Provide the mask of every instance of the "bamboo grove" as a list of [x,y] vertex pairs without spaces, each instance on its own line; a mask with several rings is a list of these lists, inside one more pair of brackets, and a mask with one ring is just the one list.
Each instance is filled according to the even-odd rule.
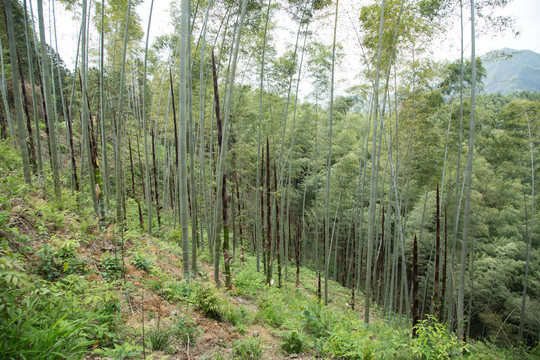
[[[490,17],[501,5],[500,1],[390,0],[360,2],[313,0],[177,1],[171,5],[170,19],[175,30],[150,41],[154,0],[148,13],[140,12],[142,0],[74,1],[28,1],[4,0],[0,35],[2,60],[0,123],[1,137],[20,149],[26,184],[40,183],[59,204],[67,192],[78,194],[78,206],[92,208],[104,231],[112,231],[121,245],[125,232],[135,229],[175,241],[182,249],[184,278],[198,277],[202,261],[212,264],[215,284],[232,287],[230,264],[252,253],[269,286],[299,283],[302,265],[318,272],[318,297],[325,305],[333,299],[328,287],[329,278],[351,289],[350,305],[368,322],[375,303],[389,320],[405,319],[413,325],[431,313],[460,337],[489,337],[502,342],[535,344],[540,337],[540,232],[535,209],[535,178],[539,172],[540,96],[534,92],[508,96],[479,94],[485,71],[475,52],[476,23],[485,31],[507,24]],[[72,13],[80,23],[74,68],[68,69],[58,54],[56,6]],[[432,61],[430,45],[444,41],[442,29],[451,23],[461,29],[460,59],[453,63]],[[360,70],[346,75],[351,86],[336,77],[351,52]],[[280,43],[279,22],[284,16],[290,20],[286,44]],[[344,27],[354,28],[354,45],[338,41]]]

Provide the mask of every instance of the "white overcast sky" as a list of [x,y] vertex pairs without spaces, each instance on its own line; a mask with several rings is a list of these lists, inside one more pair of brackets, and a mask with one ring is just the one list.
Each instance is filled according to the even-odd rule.
[[[478,36],[476,46],[478,55],[505,47],[520,50],[528,49],[540,53],[540,0],[514,0],[504,9],[503,14],[513,16],[516,21],[516,26],[521,34],[516,38],[509,32],[495,36]],[[73,18],[73,14],[64,11],[61,4],[56,1],[56,13],[59,51],[67,66],[72,70],[74,64],[79,24],[79,20]],[[151,39],[163,34],[170,33],[172,29],[169,18],[170,0],[155,0],[150,35]],[[459,28],[448,29],[448,40],[439,45],[435,45],[434,55],[438,60],[445,59],[451,60],[459,58]],[[347,12],[362,3],[355,0],[340,0],[340,22],[338,26],[343,28],[339,30],[338,41],[347,41],[355,37],[350,34],[351,30],[351,14]],[[146,0],[136,9],[142,19],[143,30],[146,31],[151,0]],[[46,15],[48,10],[47,3],[53,0],[44,1]],[[466,48],[470,48],[470,40],[466,44]],[[99,35],[93,34],[95,41]],[[32,0],[36,12],[35,0]],[[283,26],[278,22],[278,27]],[[48,15],[44,16],[48,19]]]

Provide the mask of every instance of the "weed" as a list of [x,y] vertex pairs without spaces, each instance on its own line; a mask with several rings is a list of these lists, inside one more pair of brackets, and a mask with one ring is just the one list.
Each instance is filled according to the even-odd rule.
[[305,345],[306,341],[305,337],[298,332],[294,330],[289,332],[288,332],[281,343],[282,349],[288,354],[298,354],[302,352],[306,346]]
[[236,340],[233,344],[233,359],[252,360],[256,360],[261,358],[262,354],[262,346],[261,342],[259,338],[253,338],[249,337],[251,338],[247,338]]
[[148,281],[148,286],[151,291],[158,294],[163,294],[165,289],[164,286],[163,282],[160,280],[155,280],[151,279],[149,280]]
[[256,272],[252,266],[246,266],[239,272],[233,278],[233,282],[235,291],[237,295],[245,297],[256,297],[264,288],[264,275],[260,272]]
[[205,315],[216,320],[222,320],[222,308],[224,303],[224,299],[220,295],[218,291],[213,283],[206,282],[208,283],[198,283],[198,287],[196,285],[194,297],[195,305],[202,310]]
[[459,341],[455,333],[448,332],[446,326],[440,323],[437,319],[429,315],[426,319],[421,320],[416,326],[416,331],[417,337],[412,340],[410,344],[410,349],[413,354],[423,359],[450,359],[460,357],[468,347],[468,345]]
[[151,346],[152,351],[161,351],[166,350],[169,345],[171,333],[166,330],[158,328],[154,328],[148,332],[148,339],[150,340]]
[[312,334],[317,338],[322,337],[327,337],[330,333],[329,331],[330,325],[326,310],[320,305],[314,305],[316,306],[311,306],[303,312],[304,320],[304,326],[307,331]]
[[182,300],[187,300],[195,291],[193,284],[185,280],[180,281],[176,281],[167,283],[164,290],[166,299],[171,302]]
[[139,252],[135,252],[130,262],[133,265],[138,269],[150,273],[151,267],[154,263],[154,261],[145,257],[144,254],[143,254]]
[[54,252],[48,244],[46,244],[41,248],[39,249],[37,253],[39,260],[36,267],[36,273],[42,276],[46,279],[50,281],[54,281],[62,276],[62,265],[60,264],[58,259],[54,256]]
[[178,336],[182,344],[194,343],[199,336],[202,335],[202,331],[188,315],[179,316],[177,320],[171,328],[171,333],[176,336]]
[[223,319],[228,322],[235,326],[237,326],[241,324],[245,324],[251,322],[253,318],[252,314],[248,311],[246,307],[242,306],[235,307],[232,303],[228,302],[223,306],[222,311]]
[[120,345],[118,344],[114,344],[114,348],[107,348],[97,349],[93,351],[94,354],[101,355],[105,358],[116,359],[120,360],[132,358],[140,355],[141,351],[140,347],[132,342],[124,342]]
[[110,255],[103,258],[101,266],[104,272],[103,277],[107,280],[114,280],[119,278],[124,270],[123,265],[122,267],[121,260],[116,256],[110,256]]

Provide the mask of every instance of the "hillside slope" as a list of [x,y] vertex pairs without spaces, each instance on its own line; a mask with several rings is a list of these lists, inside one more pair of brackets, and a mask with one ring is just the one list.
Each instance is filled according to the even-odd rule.
[[52,189],[39,186],[29,187],[22,182],[20,160],[15,150],[0,141],[0,359],[213,359],[415,359],[428,358],[511,359],[538,359],[538,349],[530,354],[479,342],[460,345],[454,333],[448,333],[443,325],[428,319],[418,329],[419,338],[411,341],[409,321],[397,314],[383,314],[373,305],[372,324],[363,324],[362,294],[357,294],[355,311],[350,306],[351,290],[329,281],[330,304],[323,306],[317,298],[317,276],[312,270],[301,267],[299,287],[294,284],[296,268],[290,266],[289,281],[282,288],[265,286],[263,274],[256,271],[255,258],[248,252],[243,263],[238,256],[233,263],[233,286],[230,290],[214,287],[209,254],[201,251],[200,276],[190,281],[183,278],[181,249],[177,230],[158,237],[148,236],[134,229],[100,228],[90,206],[77,194],[65,189],[61,203],[52,200]]
[[489,94],[492,93],[501,93],[504,95],[520,91],[533,91],[540,92],[540,55],[530,50],[516,50],[505,48],[498,51],[494,51],[484,55],[481,58],[486,69],[487,76],[484,82],[484,92]]

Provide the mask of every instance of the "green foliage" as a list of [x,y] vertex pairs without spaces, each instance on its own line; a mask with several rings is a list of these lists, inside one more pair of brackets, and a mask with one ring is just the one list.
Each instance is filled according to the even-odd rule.
[[[0,249],[0,286],[3,288],[7,288],[11,287],[16,288],[24,288],[30,286],[30,278],[27,274],[18,258],[12,252],[8,252],[7,249]],[[3,305],[0,305],[0,312],[1,312]],[[0,300],[0,304],[2,304],[2,300]]]
[[160,328],[154,328],[148,332],[148,339],[150,340],[151,346],[152,351],[162,351],[167,349],[170,343],[171,333],[167,330]]
[[331,334],[328,340],[323,347],[325,353],[330,353],[333,359],[334,358],[356,360],[370,360],[376,358],[376,354],[373,348],[374,342],[360,330],[350,332],[342,330]]
[[328,315],[328,311],[321,305],[316,305],[311,307],[303,312],[304,327],[309,333],[313,334],[317,338],[330,336],[330,323]]
[[306,345],[306,341],[305,337],[297,331],[293,329],[293,331],[288,332],[281,342],[281,348],[288,354],[299,354],[305,349]]
[[184,344],[191,344],[195,343],[197,339],[204,332],[196,324],[194,320],[189,317],[189,315],[182,315],[184,316],[179,316],[175,323],[171,327],[171,333],[175,336],[179,337],[180,341]]
[[55,280],[62,276],[62,270],[63,266],[61,262],[55,256],[54,251],[51,250],[49,245],[45,244],[37,253],[39,260],[36,269],[36,273],[42,276],[50,281]]
[[137,269],[142,270],[148,273],[150,273],[151,269],[151,267],[154,263],[154,261],[146,257],[143,253],[139,252],[135,252],[132,256],[130,263],[136,267]]
[[182,232],[180,228],[176,228],[172,230],[168,236],[169,240],[174,243],[180,245],[181,245],[182,237]]
[[417,324],[416,329],[417,337],[412,340],[410,344],[410,349],[412,353],[422,359],[450,359],[460,357],[468,347],[467,344],[460,342],[455,333],[449,333],[445,325],[440,323],[432,315],[427,318],[422,320]]
[[169,282],[164,286],[165,298],[170,302],[176,302],[180,300],[187,300],[195,293],[195,289],[192,283],[191,283],[186,280],[178,281]]
[[252,360],[256,360],[261,358],[262,354],[262,345],[260,339],[257,337],[250,337],[242,339],[236,340],[233,344],[233,359]]
[[[35,282],[32,287],[18,288],[10,285],[0,291],[2,303],[0,322],[0,358],[7,359],[13,358],[32,359],[53,359],[60,358],[81,359],[88,346],[97,342],[106,343],[114,334],[109,331],[109,322],[113,322],[113,317],[95,310],[103,294],[84,280],[71,275],[55,284],[49,285],[41,281]],[[98,295],[92,298],[84,295],[85,291]]]
[[234,291],[237,295],[244,297],[249,297],[253,298],[257,296],[264,288],[264,275],[260,272],[256,272],[253,266],[245,266],[233,277]]
[[217,320],[221,320],[223,316],[223,311],[224,299],[222,298],[214,284],[209,282],[199,282],[195,288],[194,299],[195,304],[206,316]]
[[126,341],[121,344],[114,344],[114,348],[109,347],[97,349],[93,351],[93,354],[101,355],[105,358],[117,359],[120,360],[125,359],[129,359],[134,357],[138,357],[142,353],[141,346],[137,345],[133,342]]
[[285,309],[286,307],[281,300],[279,295],[276,296],[275,291],[269,291],[264,293],[259,304],[259,311],[257,317],[262,319],[264,323],[277,328],[280,327],[284,324],[285,320],[286,311]]
[[222,307],[222,315],[224,320],[230,323],[235,326],[252,322],[254,316],[250,313],[246,307],[242,306],[237,307],[231,303],[227,301]]
[[101,266],[103,271],[103,277],[107,280],[115,280],[119,278],[122,274],[125,269],[123,267],[121,263],[121,259],[115,256],[106,255],[102,260]]

